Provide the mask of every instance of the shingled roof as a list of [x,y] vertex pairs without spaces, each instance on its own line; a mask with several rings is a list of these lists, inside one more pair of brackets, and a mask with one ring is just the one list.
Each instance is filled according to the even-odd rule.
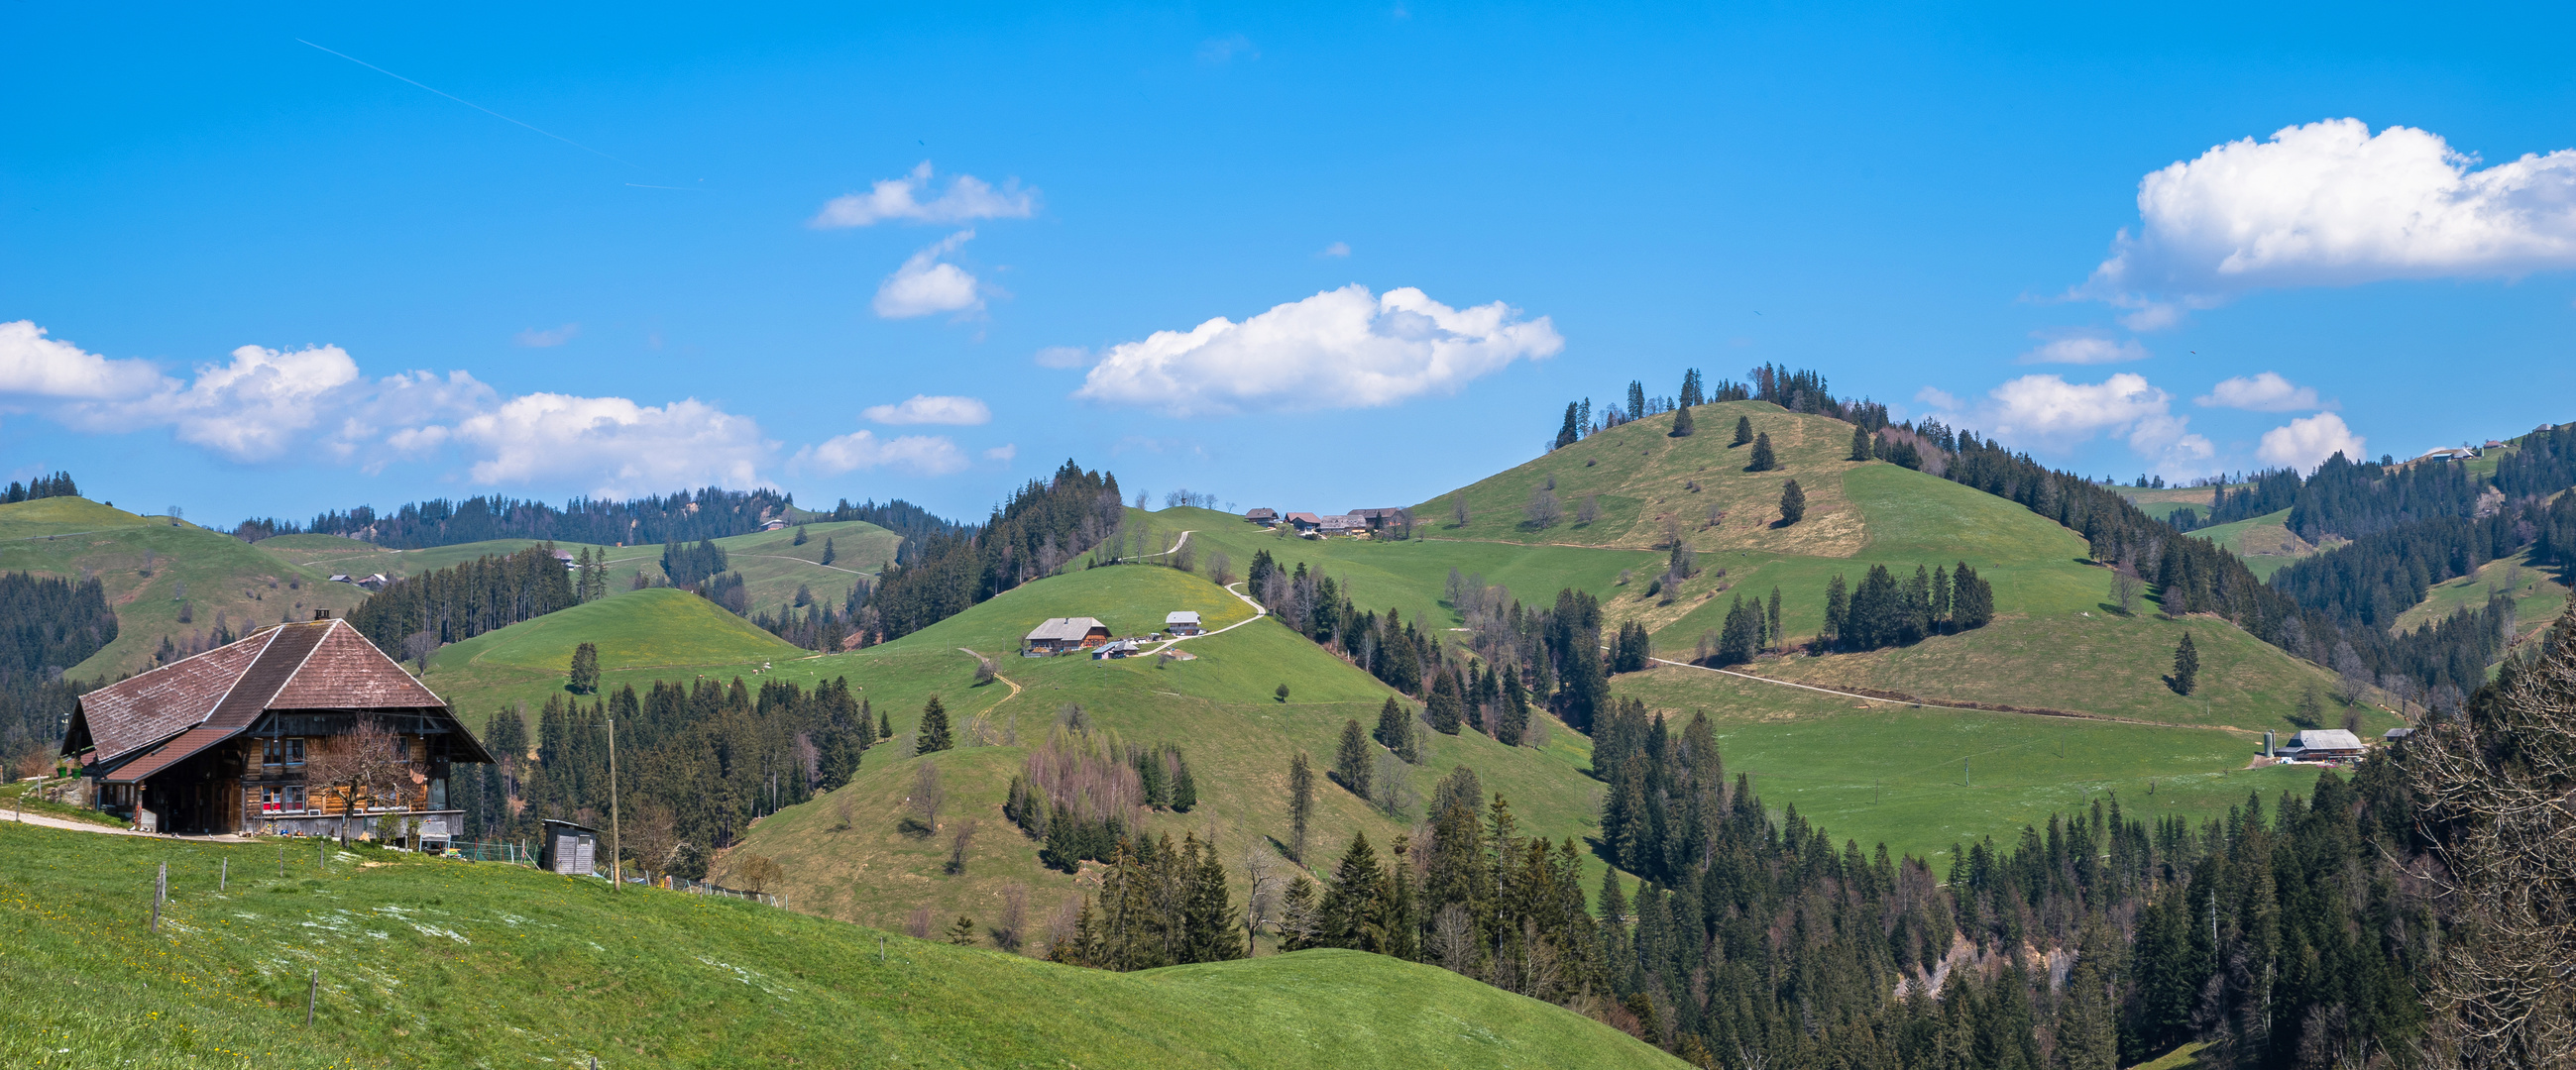
[[172,763],[252,725],[268,710],[446,710],[446,703],[340,619],[278,625],[227,645],[146,672],[81,696],[64,742],[64,754],[95,747],[92,761],[111,761],[172,741],[137,764]]

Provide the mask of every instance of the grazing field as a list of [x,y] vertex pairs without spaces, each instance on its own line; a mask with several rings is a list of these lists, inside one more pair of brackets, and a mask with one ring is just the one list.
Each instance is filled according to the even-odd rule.
[[1949,846],[1991,835],[2001,842],[2025,825],[2044,826],[2050,813],[2071,813],[2100,798],[2116,797],[2129,817],[2186,816],[2195,821],[2220,816],[2258,790],[2270,799],[2283,790],[2307,791],[2319,766],[2246,767],[2260,752],[2259,735],[2214,729],[1935,709],[1796,691],[1691,668],[1667,666],[1614,678],[1613,689],[1683,722],[1699,711],[1711,716],[1727,772],[1750,774],[1755,791],[1774,812],[1791,805],[1834,838],[1925,857],[1946,873]]
[[2464,609],[2483,607],[2491,594],[2504,594],[2514,602],[2517,636],[2526,635],[2555,621],[2567,605],[2570,590],[2548,570],[2530,565],[2527,551],[2490,562],[2471,575],[2458,577],[2433,586],[2423,601],[2402,613],[2391,630],[2406,631],[2440,620]]
[[146,669],[165,636],[181,643],[212,635],[219,621],[236,634],[289,619],[309,619],[315,607],[344,612],[365,599],[366,591],[325,581],[330,572],[285,564],[228,535],[161,517],[144,517],[79,497],[53,497],[0,506],[0,570],[72,578],[95,573],[119,622],[118,638],[82,664],[64,667],[73,678],[114,677]]
[[604,676],[615,682],[637,677],[685,678],[713,666],[730,673],[757,669],[764,663],[810,656],[810,652],[779,639],[697,595],[677,589],[659,588],[620,594],[516,624],[443,647],[432,656],[422,680],[459,710],[469,724],[484,725],[495,710],[517,702],[533,708],[547,697],[564,693],[571,656],[582,641],[597,644]]
[[2330,536],[2325,537],[2325,545],[2312,544],[2289,531],[2286,524],[2290,510],[2285,510],[2194,531],[2192,536],[2206,539],[2236,554],[2257,577],[2268,581],[2272,574],[2299,559],[2342,544],[2343,540]]
[[[1595,1021],[1439,969],[1356,952],[1319,951],[1124,975],[1060,966],[997,951],[923,941],[747,902],[609,884],[501,864],[456,862],[364,847],[319,860],[311,842],[220,845],[77,833],[1,823],[0,1063],[13,1067],[224,1066],[228,1067],[671,1066],[1314,1066],[1680,1067],[1681,1063]],[[170,896],[155,934],[149,925],[155,869],[168,863]],[[315,1024],[303,1026],[310,985]]]
[[[1037,846],[1000,814],[1009,778],[1070,705],[1132,745],[1182,747],[1199,788],[1200,804],[1189,813],[1159,813],[1145,823],[1151,833],[1214,838],[1237,874],[1247,848],[1289,840],[1286,780],[1291,754],[1304,749],[1319,771],[1311,860],[1325,865],[1356,830],[1383,844],[1423,816],[1418,802],[1392,819],[1324,777],[1345,719],[1372,726],[1388,688],[1269,619],[1180,644],[1197,659],[1169,663],[1150,657],[1103,661],[1077,655],[1026,660],[1009,653],[1027,627],[1050,616],[1097,615],[1123,635],[1175,608],[1198,608],[1216,628],[1249,617],[1250,609],[1199,577],[1156,566],[1118,566],[1077,571],[1019,588],[911,637],[863,651],[776,665],[776,678],[809,681],[847,675],[862,696],[892,717],[896,738],[869,751],[850,786],[760,820],[726,864],[752,853],[775,858],[803,909],[890,925],[918,907],[987,918],[1012,883],[1030,887],[1035,910],[1051,911],[1077,888],[1073,877],[1039,867]],[[1526,835],[1587,838],[1597,829],[1599,784],[1589,776],[1589,740],[1550,721],[1545,746],[1505,747],[1471,730],[1454,737],[1426,732],[1425,762],[1405,770],[1415,795],[1427,798],[1439,778],[1461,764],[1476,770],[1486,790],[1508,797]],[[938,835],[914,838],[896,831],[918,763],[937,764],[949,801]],[[957,728],[958,750],[912,758],[908,738],[929,695],[938,694]],[[949,839],[963,820],[978,823],[964,874],[946,873]],[[958,648],[999,655],[1000,683],[973,686],[975,659]],[[1215,614],[1219,598],[1237,607],[1229,617]],[[1274,695],[1282,682],[1291,688],[1286,703]]]

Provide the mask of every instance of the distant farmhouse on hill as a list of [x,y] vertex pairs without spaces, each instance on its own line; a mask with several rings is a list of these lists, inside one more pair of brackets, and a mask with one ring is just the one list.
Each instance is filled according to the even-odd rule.
[[1274,526],[1279,522],[1279,513],[1274,509],[1263,506],[1246,511],[1245,518],[1248,522],[1256,524],[1266,528]]
[[1190,636],[1202,634],[1203,628],[1200,614],[1195,611],[1174,611],[1166,615],[1165,630],[1173,635]]
[[[59,752],[79,765],[89,806],[126,818],[142,831],[176,833],[336,834],[347,802],[368,826],[390,818],[394,839],[439,850],[458,831],[462,810],[449,807],[448,786],[454,765],[495,760],[443,701],[351,627],[322,610],[313,622],[282,624],[79,696]],[[380,764],[375,784],[353,792],[318,777],[368,720],[397,736],[399,772]]]
[[1102,621],[1088,617],[1050,618],[1024,636],[1023,655],[1044,655],[1096,646],[1110,641],[1110,630]]

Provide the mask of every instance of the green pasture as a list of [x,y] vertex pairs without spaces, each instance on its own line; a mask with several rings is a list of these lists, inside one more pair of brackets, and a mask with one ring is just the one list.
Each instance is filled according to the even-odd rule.
[[[1060,966],[992,949],[924,941],[763,905],[555,875],[506,864],[457,862],[365,847],[319,858],[311,840],[222,846],[0,825],[0,1064],[16,1067],[215,1066],[219,1067],[704,1066],[1680,1066],[1635,1039],[1567,1011],[1436,969],[1361,953],[1322,951],[1124,975]],[[170,897],[151,928],[155,872],[166,862]]]
[[2260,754],[2260,736],[2217,729],[1921,708],[1798,691],[1694,669],[1668,666],[1614,678],[1614,690],[1682,721],[1703,710],[1712,718],[1727,772],[1751,774],[1754,788],[1775,814],[1788,805],[1835,838],[1926,857],[1944,873],[1948,847],[1990,835],[2002,841],[2025,825],[2044,825],[2050,813],[2072,813],[2098,798],[2116,796],[2130,818],[2184,815],[2195,820],[2222,815],[2252,792],[2306,791],[2317,766],[2246,767]]
[[2474,573],[2434,585],[2423,600],[2400,615],[2392,630],[2407,631],[2444,619],[2463,609],[2482,608],[2492,594],[2503,594],[2514,602],[2517,636],[2551,623],[2566,609],[2570,592],[2550,571],[2530,564],[2527,551],[2487,563]]

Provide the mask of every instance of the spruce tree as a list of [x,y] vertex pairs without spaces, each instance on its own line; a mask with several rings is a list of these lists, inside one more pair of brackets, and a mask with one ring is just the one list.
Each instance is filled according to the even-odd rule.
[[1839,573],[1832,577],[1828,584],[1825,614],[1821,638],[1830,645],[1839,646],[1848,630],[1849,618],[1849,601],[1847,583]]
[[1762,472],[1774,470],[1778,467],[1773,449],[1765,432],[1755,436],[1747,471]]
[[1417,760],[1418,756],[1413,744],[1413,718],[1409,709],[1394,696],[1389,695],[1381,708],[1373,736],[1376,741],[1409,762]]
[[1780,501],[1781,526],[1793,525],[1802,521],[1805,509],[1805,495],[1795,479],[1785,481]]
[[1456,735],[1460,732],[1464,717],[1464,702],[1453,670],[1444,670],[1436,674],[1427,706],[1427,718],[1432,728],[1444,734]]
[[1670,434],[1671,437],[1688,437],[1694,434],[1694,423],[1689,406],[1685,406],[1677,409]]
[[585,641],[578,645],[571,659],[569,671],[569,689],[577,694],[593,694],[601,681],[597,647],[594,643]]
[[1301,750],[1293,754],[1289,775],[1291,834],[1288,846],[1291,860],[1303,864],[1311,830],[1310,826],[1314,807],[1314,776],[1306,753]]
[[1356,719],[1348,719],[1342,732],[1332,773],[1332,778],[1355,795],[1365,800],[1371,797],[1371,761],[1373,757],[1360,724]]
[[807,525],[798,524],[791,544],[797,546],[805,545],[808,541]]
[[1849,454],[1846,460],[1856,462],[1865,462],[1872,459],[1871,436],[1865,427],[1855,425]]
[[939,697],[932,694],[925,705],[915,733],[914,754],[924,755],[954,748],[954,743],[947,713]]
[[2187,631],[2174,651],[2173,671],[2170,681],[2171,686],[2176,693],[2186,696],[2190,695],[2196,686],[2196,678],[2199,667],[2199,657],[2190,635]]
[[836,551],[833,538],[827,536],[819,562],[824,565],[832,565],[836,559]]
[[1740,416],[1729,448],[1740,446],[1754,441],[1755,436],[1749,421],[1749,416]]
[[1782,623],[1783,597],[1781,589],[1776,584],[1768,600],[1766,633],[1772,646],[1777,647],[1783,645]]
[[1525,736],[1531,712],[1527,692],[1521,680],[1520,673],[1516,667],[1505,670],[1503,704],[1498,720],[1496,740],[1507,746],[1519,746]]
[[1569,403],[1566,410],[1563,423],[1554,441],[1555,448],[1562,448],[1579,440],[1581,433],[1579,425],[1579,412],[1577,404]]
[[880,710],[878,717],[877,739],[882,740],[891,739],[893,734],[890,721],[890,714]]
[[1173,752],[1178,768],[1171,789],[1171,808],[1174,812],[1187,813],[1196,806],[1198,795],[1193,774],[1183,755],[1176,748]]

